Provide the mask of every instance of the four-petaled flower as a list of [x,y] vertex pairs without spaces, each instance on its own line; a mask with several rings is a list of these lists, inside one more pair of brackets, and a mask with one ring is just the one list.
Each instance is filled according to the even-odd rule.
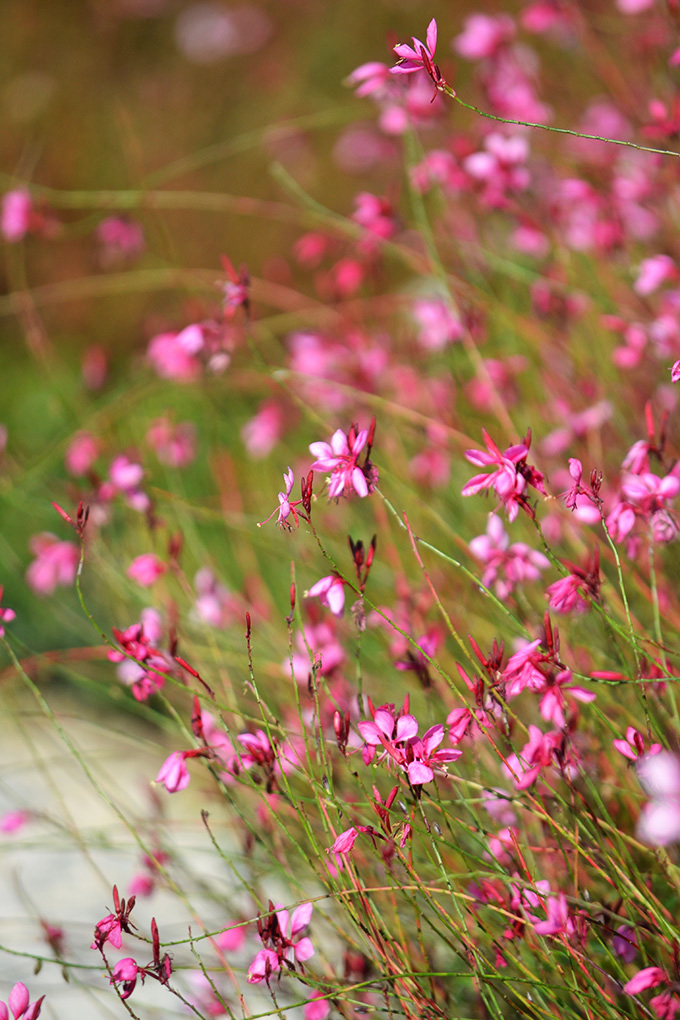
[[357,431],[353,426],[348,434],[339,428],[332,436],[330,444],[325,442],[310,443],[309,450],[317,458],[311,466],[313,470],[331,471],[331,480],[329,486],[329,498],[337,498],[342,494],[354,491],[362,498],[367,496],[371,490],[364,471],[358,464],[358,457],[366,446],[369,433],[367,429]]
[[437,41],[437,25],[436,20],[432,19],[427,29],[425,45],[418,38],[412,37],[413,47],[406,44],[399,44],[394,47],[394,51],[399,59],[394,67],[390,68],[390,72],[394,74],[409,74],[421,70],[425,70],[432,80],[437,90],[443,91],[450,87],[443,78],[434,57]]
[[471,463],[483,467],[496,466],[492,473],[476,475],[466,483],[462,490],[462,496],[470,496],[487,489],[493,489],[504,507],[511,522],[516,518],[520,507],[533,517],[533,512],[528,503],[525,493],[529,484],[545,495],[542,473],[526,463],[532,435],[528,432],[524,442],[508,447],[503,453],[483,428],[483,436],[488,452],[475,449],[466,451],[465,456]]

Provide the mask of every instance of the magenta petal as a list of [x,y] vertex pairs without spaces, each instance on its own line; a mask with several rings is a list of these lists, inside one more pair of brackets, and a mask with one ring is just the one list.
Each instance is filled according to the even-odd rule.
[[310,921],[313,910],[313,905],[310,901],[300,905],[294,910],[291,919],[291,938],[307,927]]
[[423,736],[422,741],[427,754],[428,755],[437,748],[444,738],[444,727],[441,723],[428,729]]
[[437,24],[435,19],[433,18],[430,23],[427,30],[426,37],[427,47],[431,56],[434,57],[437,43]]
[[22,982],[17,982],[10,992],[8,1000],[9,1008],[16,1018],[20,1017],[25,1011],[29,1003],[29,992],[26,986]]
[[418,761],[414,761],[409,764],[408,769],[408,776],[410,781],[413,786],[423,784],[432,781],[434,774],[431,768]]
[[368,485],[365,477],[362,471],[359,467],[355,467],[352,472],[352,483],[357,494],[362,498],[366,497],[368,494]]
[[375,711],[374,722],[375,726],[382,732],[386,738],[391,739],[394,728],[394,717],[391,712],[386,709],[380,708]]
[[399,718],[397,722],[395,740],[400,742],[409,740],[417,736],[418,728],[418,723],[416,719],[413,715],[406,715]]
[[382,745],[381,732],[375,722],[368,720],[357,723],[359,730],[365,742],[372,746]]
[[315,950],[314,949],[310,938],[305,937],[296,944],[294,950],[295,959],[299,962],[304,962],[314,955]]

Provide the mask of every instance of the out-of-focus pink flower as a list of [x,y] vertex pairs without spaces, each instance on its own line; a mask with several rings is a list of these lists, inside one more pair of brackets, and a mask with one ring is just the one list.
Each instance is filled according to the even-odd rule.
[[164,785],[169,793],[179,792],[187,787],[190,781],[190,776],[186,764],[186,758],[191,756],[191,752],[176,752],[171,752],[171,754],[162,765],[155,781]]
[[145,241],[143,229],[139,223],[121,216],[105,218],[98,226],[96,232],[96,237],[100,247],[100,256],[102,265],[106,268],[133,261],[143,253],[145,248]]
[[486,566],[481,578],[483,586],[490,588],[493,584],[496,594],[502,599],[506,599],[512,592],[515,586],[525,581],[538,580],[541,571],[549,567],[549,560],[543,554],[524,543],[515,543],[511,545],[501,519],[495,514],[490,514],[485,535],[481,535],[471,540],[469,545],[471,553]]
[[65,465],[70,474],[77,476],[85,475],[91,468],[99,453],[99,442],[90,432],[81,432],[76,434],[67,447],[65,458]]
[[529,154],[528,143],[524,137],[516,135],[509,137],[494,131],[485,138],[483,150],[471,154],[464,159],[462,165],[467,174],[482,185],[481,198],[490,208],[506,208],[509,200],[508,195],[525,189],[531,180],[525,164]]
[[250,456],[256,459],[264,458],[271,452],[283,434],[284,426],[284,414],[278,402],[274,401],[266,401],[259,409],[256,415],[245,424],[241,430],[241,436]]
[[178,333],[171,332],[159,334],[152,338],[147,349],[147,357],[157,375],[161,378],[187,382],[193,382],[201,376],[202,368],[198,355],[204,344],[203,332],[199,325],[193,324]]
[[102,388],[106,380],[108,372],[108,358],[105,350],[100,345],[94,344],[88,347],[83,356],[81,370],[84,385],[89,389],[95,391]]
[[150,506],[150,499],[141,487],[141,482],[144,476],[144,470],[141,464],[132,460],[126,455],[122,454],[115,457],[109,468],[109,480],[101,485],[99,491],[99,497],[103,500],[112,500],[117,492],[122,494],[126,502],[130,507],[138,512],[146,512]]
[[30,231],[33,213],[33,202],[29,192],[22,190],[12,190],[3,196],[0,214],[0,231],[5,241],[12,243],[20,241]]
[[640,265],[637,278],[634,285],[634,289],[639,296],[649,296],[665,283],[678,278],[678,271],[674,261],[669,255],[659,254],[643,260]]
[[42,1004],[45,996],[42,996],[32,1004],[30,1004],[30,995],[26,986],[19,981],[13,987],[9,995],[7,1005],[0,1001],[0,1020],[8,1020],[8,1006],[14,1020],[36,1020],[40,1016]]
[[318,597],[322,605],[328,607],[333,614],[340,617],[343,613],[345,600],[344,583],[342,579],[334,574],[323,577],[318,581],[305,593],[305,597]]
[[421,299],[414,302],[413,309],[413,315],[420,328],[418,335],[418,341],[422,347],[428,350],[441,350],[451,343],[461,340],[464,332],[461,322],[453,313],[449,304],[441,299]]
[[241,924],[226,929],[217,936],[215,941],[220,949],[224,952],[237,952],[245,942],[246,938],[246,934],[245,927]]
[[668,982],[668,977],[665,971],[661,968],[654,966],[649,966],[638,971],[624,986],[624,992],[629,995],[636,995],[643,991],[656,986],[659,984]]
[[71,542],[61,541],[52,533],[41,533],[32,537],[28,546],[36,558],[29,566],[26,573],[27,584],[39,595],[50,595],[58,585],[69,586],[74,582],[80,555],[78,547]]
[[[393,208],[387,199],[363,191],[355,197],[355,210],[351,217],[355,222],[365,228],[368,234],[377,239],[386,240],[393,236],[396,231],[396,224]],[[371,240],[366,238],[367,243]]]
[[223,628],[229,625],[241,611],[241,606],[239,601],[233,593],[224,585],[220,583],[210,568],[204,567],[197,572],[194,579],[197,595],[195,606],[197,616],[211,627]]
[[[637,729],[629,725],[626,731],[626,736],[625,740],[620,738],[613,741],[613,746],[623,755],[631,761],[635,761],[640,758],[645,754],[644,743],[644,739]],[[657,743],[653,743],[649,748],[647,754],[652,755],[657,754],[662,750],[662,746]]]
[[[13,621],[16,617],[16,614],[14,610],[8,607],[4,607],[0,606],[0,638],[4,637],[5,633],[3,624]],[[4,587],[0,585],[0,602],[2,599]]]
[[15,810],[6,813],[0,817],[0,832],[6,834],[17,832],[27,823],[30,817],[29,813],[22,810]]
[[494,56],[498,49],[508,43],[515,36],[515,25],[513,20],[507,13],[494,16],[477,13],[465,18],[463,32],[452,41],[452,49],[467,60],[480,60]]
[[322,997],[323,993],[318,991],[306,1004],[303,1009],[303,1020],[326,1020],[330,1016],[331,1008],[329,1001]]
[[534,922],[534,930],[537,934],[546,935],[571,934],[574,930],[574,924],[570,917],[568,906],[565,895],[561,892],[556,896],[548,896],[545,908],[547,916],[546,920]]
[[356,87],[356,96],[361,97],[369,96],[383,98],[389,94],[390,76],[390,69],[387,65],[377,62],[369,62],[356,68],[348,77],[345,83],[352,87]]
[[139,556],[134,559],[127,571],[127,576],[138,584],[143,587],[151,587],[159,577],[163,575],[168,569],[167,565],[160,560],[159,557],[152,553],[147,553]]
[[339,834],[336,838],[332,846],[327,849],[327,853],[338,854],[346,854],[351,852],[361,831],[367,831],[369,827],[353,826]]
[[612,946],[615,953],[619,956],[627,963],[631,963],[635,958],[639,949],[635,930],[631,927],[625,924],[619,926],[612,940]]
[[644,806],[637,823],[637,833],[640,838],[655,846],[665,846],[680,839],[680,758],[670,752],[660,751],[654,754],[650,753],[638,759],[636,770],[642,786],[650,797],[650,801]]
[[147,441],[161,462],[173,468],[182,468],[192,463],[196,455],[196,430],[194,424],[190,422],[186,422],[175,424],[167,417],[162,417],[152,422],[146,434]]
[[628,15],[634,15],[642,13],[650,9],[654,4],[655,0],[616,0],[616,5],[621,12]]
[[562,735],[559,731],[555,730],[545,734],[536,726],[529,724],[529,740],[518,755],[513,753],[507,759],[505,769],[518,790],[528,789],[535,783],[542,769],[552,765],[554,752],[561,745]]

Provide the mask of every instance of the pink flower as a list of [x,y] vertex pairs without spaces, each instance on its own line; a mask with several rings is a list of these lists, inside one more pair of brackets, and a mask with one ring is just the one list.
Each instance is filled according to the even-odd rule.
[[515,543],[511,545],[501,519],[493,512],[489,517],[485,535],[478,536],[471,540],[469,547],[472,554],[486,566],[481,578],[483,586],[490,588],[493,584],[496,594],[502,599],[508,598],[516,585],[525,581],[536,580],[540,577],[540,572],[549,567],[549,560],[541,553],[532,549],[524,543]]
[[0,832],[7,834],[19,831],[28,821],[30,816],[28,812],[21,810],[15,810],[6,813],[0,817]]
[[659,751],[654,754],[650,753],[638,759],[637,772],[642,786],[650,797],[650,801],[644,806],[637,823],[637,833],[639,837],[654,846],[665,846],[680,840],[680,758],[668,751]]
[[537,779],[542,769],[552,764],[554,751],[561,745],[562,737],[560,731],[552,731],[544,735],[539,728],[530,723],[529,730],[529,740],[522,750],[519,755],[513,753],[508,757],[505,768],[518,790],[528,789]]
[[144,970],[138,966],[133,958],[123,958],[117,962],[113,969],[110,983],[122,984],[122,989],[119,989],[121,999],[126,999],[132,994],[139,975],[144,981]]
[[570,934],[574,927],[573,922],[570,918],[566,897],[562,892],[556,896],[551,896],[547,899],[546,912],[548,919],[534,923],[534,931],[541,935],[557,935],[563,933]]
[[78,547],[71,542],[61,541],[52,533],[39,533],[30,540],[29,547],[36,558],[29,566],[26,573],[27,584],[39,595],[51,595],[57,586],[70,586],[74,582],[80,555]]
[[122,216],[107,217],[100,222],[96,230],[96,238],[101,248],[100,255],[102,265],[106,268],[114,267],[119,264],[133,261],[143,253],[145,248],[145,241],[143,229],[139,223],[128,219]]
[[306,1004],[303,1009],[303,1020],[326,1020],[330,1016],[331,1008],[330,1004],[327,999],[322,998],[323,993],[318,991]]
[[680,360],[676,360],[671,369],[671,381],[674,383],[680,382]]
[[192,463],[196,455],[196,429],[192,422],[173,424],[168,417],[162,417],[152,422],[146,434],[147,441],[155,453],[160,462],[174,468],[182,468]]
[[[626,739],[616,739],[612,742],[614,747],[623,755],[631,761],[635,761],[645,754],[644,747],[644,739],[636,728],[629,726],[626,731]],[[662,750],[661,744],[653,743],[647,752],[650,756],[656,754]]]
[[245,942],[246,938],[246,933],[244,925],[240,924],[226,929],[217,936],[216,943],[223,952],[237,952]]
[[13,190],[4,195],[2,201],[2,208],[0,214],[0,232],[6,241],[12,243],[20,241],[30,231],[33,215],[33,204],[31,196],[27,191],[19,190]]
[[168,569],[167,565],[160,560],[155,554],[147,553],[139,556],[134,559],[127,571],[127,576],[138,584],[143,587],[151,587],[159,577],[163,575]]
[[414,317],[421,327],[418,336],[418,341],[425,350],[441,350],[451,343],[461,340],[464,332],[461,322],[452,312],[450,305],[442,299],[422,299],[414,302],[413,311]]
[[[329,486],[329,498],[336,498],[344,493],[348,494],[353,491],[363,498],[373,491],[377,473],[370,463],[369,459],[371,444],[368,438],[374,427],[372,422],[371,429],[358,431],[356,426],[352,426],[347,435],[340,428],[333,434],[330,444],[323,442],[310,443],[309,450],[317,458],[311,466],[313,470],[318,470],[331,472],[331,480]],[[363,467],[359,467],[358,458],[364,448],[368,448]]]
[[292,527],[288,522],[288,517],[292,515],[296,528],[298,525],[298,515],[295,508],[303,501],[299,500],[295,501],[290,501],[289,497],[291,493],[294,482],[294,471],[289,467],[287,472],[284,473],[283,477],[285,485],[285,491],[278,492],[279,507],[274,510],[264,521],[258,523],[258,528],[267,523],[276,514],[278,514],[277,523],[280,526]]
[[326,852],[336,854],[346,854],[352,851],[353,848],[360,831],[360,827],[351,827],[338,835],[334,842]]
[[187,787],[190,781],[190,776],[186,764],[186,758],[193,755],[189,752],[171,752],[171,754],[162,765],[155,782],[164,784],[168,793],[179,792]]
[[363,191],[355,197],[355,209],[352,218],[355,222],[362,226],[372,235],[380,239],[388,239],[396,232],[396,226],[393,209],[387,199]]
[[356,68],[347,78],[345,84],[356,87],[356,96],[361,97],[370,96],[383,98],[389,94],[390,70],[385,64],[377,62],[369,62]]
[[452,49],[467,60],[477,60],[492,57],[500,47],[506,44],[515,35],[515,26],[512,18],[507,13],[494,16],[482,14],[473,14],[465,18],[463,32],[452,41]]
[[89,948],[96,949],[100,948],[108,941],[115,948],[120,949],[122,944],[122,922],[118,914],[114,914],[110,913],[100,920],[95,927],[95,938]]
[[281,969],[284,963],[289,967],[293,967],[295,963],[304,963],[315,953],[311,940],[307,937],[300,937],[309,924],[313,908],[312,902],[299,904],[290,918],[287,910],[277,905],[275,913],[258,921],[259,934],[266,947],[259,951],[249,969],[247,979],[248,983],[258,983],[264,979],[268,981],[271,974]]
[[[29,991],[23,983],[17,982],[10,992],[7,1004],[15,1020],[37,1020],[40,1014],[43,1001],[46,996],[42,996],[31,1005]],[[4,1002],[0,1002],[0,1020],[8,1020],[8,1009]]]
[[669,255],[660,254],[643,260],[640,265],[634,288],[637,294],[644,297],[650,295],[666,282],[676,279],[678,275],[678,271],[673,259]]
[[425,45],[418,38],[412,37],[412,47],[407,44],[399,44],[394,47],[394,51],[398,58],[397,64],[389,70],[393,74],[409,74],[423,69],[429,75],[438,90],[442,91],[447,88],[447,84],[442,77],[438,65],[433,61],[437,42],[437,25],[436,20],[432,19],[427,29]]
[[157,375],[161,378],[187,382],[194,381],[201,376],[202,368],[198,355],[204,344],[203,331],[199,325],[192,324],[179,333],[171,332],[160,334],[152,338],[147,349],[147,357]]
[[247,982],[251,984],[258,983],[263,980],[269,981],[270,976],[280,969],[279,956],[274,950],[264,948],[258,951],[248,970],[247,977]]
[[668,978],[665,971],[661,968],[654,966],[649,966],[638,971],[633,978],[628,981],[624,986],[624,992],[631,996],[636,995],[643,991],[656,986],[659,984],[668,982]]
[[[8,607],[4,607],[0,606],[0,638],[4,637],[5,633],[3,623],[12,621],[16,618],[16,614],[14,610]],[[4,587],[0,584],[0,602],[2,599]]]
[[343,614],[345,600],[344,583],[342,579],[333,573],[324,577],[319,580],[305,593],[305,597],[318,597],[322,605],[327,606],[334,615],[339,616]]
[[65,465],[70,474],[77,476],[85,475],[92,467],[99,453],[99,444],[97,440],[91,433],[81,432],[76,434],[69,444],[65,456]]
[[509,447],[503,453],[483,428],[482,433],[488,452],[477,450],[466,450],[465,457],[472,463],[483,467],[496,466],[492,473],[476,475],[466,483],[462,490],[462,495],[467,496],[473,495],[487,489],[494,489],[512,522],[516,517],[520,506],[532,515],[525,493],[528,483],[544,494],[543,475],[527,463],[530,440],[530,432],[523,443]]
[[407,748],[407,756],[411,759],[405,769],[407,773],[412,786],[421,785],[433,780],[435,772],[445,774],[447,764],[456,760],[461,756],[462,751],[458,749],[446,750],[436,750],[443,740],[445,733],[443,724],[439,724],[429,728],[423,736],[422,740],[409,741]]
[[241,436],[247,450],[251,457],[259,459],[267,456],[273,449],[283,433],[284,427],[284,416],[279,404],[273,401],[268,401],[261,405],[256,415],[245,424],[241,430]]
[[194,579],[197,595],[195,606],[195,611],[198,617],[210,626],[218,628],[224,628],[230,624],[241,610],[240,602],[236,597],[224,584],[220,583],[210,568],[206,567],[200,569],[196,574]]

